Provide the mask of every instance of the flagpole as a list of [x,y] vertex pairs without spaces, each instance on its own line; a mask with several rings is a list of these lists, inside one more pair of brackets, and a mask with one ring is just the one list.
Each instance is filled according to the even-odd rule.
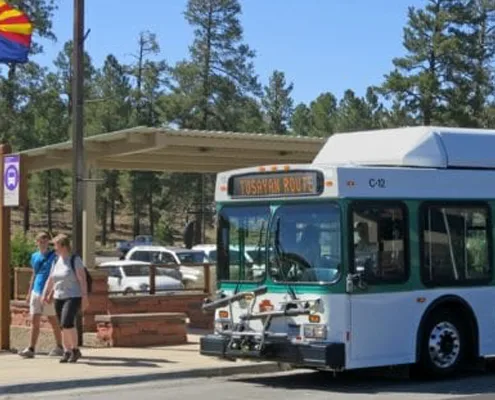
[[[73,158],[72,213],[72,238],[73,252],[82,258],[82,249],[84,193],[85,164],[84,155],[83,120],[84,78],[84,0],[74,0],[73,54],[72,55],[73,74],[72,83],[72,154]],[[77,317],[77,326],[79,347],[83,345],[83,337],[82,310]]]

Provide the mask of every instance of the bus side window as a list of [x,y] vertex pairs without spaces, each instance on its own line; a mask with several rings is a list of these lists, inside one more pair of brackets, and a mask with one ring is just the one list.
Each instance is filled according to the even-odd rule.
[[471,284],[476,281],[485,281],[491,278],[490,256],[491,246],[489,216],[489,208],[485,205],[468,204],[460,205],[443,205],[430,204],[421,208],[422,227],[421,232],[422,247],[421,266],[421,276],[424,283],[428,285],[446,285],[454,283],[461,283]]
[[362,271],[367,281],[373,284],[401,282],[407,280],[408,274],[406,248],[407,244],[406,235],[407,230],[406,209],[402,204],[394,204],[390,205],[377,202],[356,202],[352,207],[353,213],[352,222],[354,229],[354,245],[351,250],[354,262],[354,270],[358,272]]

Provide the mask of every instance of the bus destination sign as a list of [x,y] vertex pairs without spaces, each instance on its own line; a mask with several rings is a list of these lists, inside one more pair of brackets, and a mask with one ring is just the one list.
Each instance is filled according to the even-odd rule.
[[316,195],[320,194],[322,190],[322,180],[318,171],[294,171],[292,172],[259,173],[236,176],[232,177],[229,186],[229,193],[232,197],[239,198],[274,197],[293,196]]

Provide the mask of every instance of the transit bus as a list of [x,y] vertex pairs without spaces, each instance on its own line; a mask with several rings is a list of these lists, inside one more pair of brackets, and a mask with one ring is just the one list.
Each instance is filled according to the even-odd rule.
[[[214,313],[214,332],[201,338],[200,354],[234,360],[245,359],[286,363],[298,368],[338,371],[372,367],[407,365],[429,376],[436,377],[451,375],[470,363],[495,354],[495,301],[492,216],[495,206],[495,130],[462,129],[441,127],[408,127],[395,129],[336,134],[329,138],[310,165],[269,165],[222,172],[217,175],[215,198],[217,209],[217,271],[218,293],[204,302],[203,308]],[[246,247],[258,260],[256,270],[244,257]],[[228,256],[231,249],[236,249],[237,258]]]

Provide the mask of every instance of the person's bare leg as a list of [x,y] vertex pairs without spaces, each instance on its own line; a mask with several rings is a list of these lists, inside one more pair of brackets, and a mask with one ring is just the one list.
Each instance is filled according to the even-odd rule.
[[34,350],[36,346],[39,337],[40,329],[40,325],[41,315],[37,314],[33,314],[31,318],[30,340],[30,348]]
[[77,328],[70,329],[71,333],[72,348],[73,350],[69,359],[70,364],[71,363],[75,363],[81,357],[81,353],[78,347],[78,332]]
[[61,332],[62,342],[64,350],[64,351],[69,352],[71,351],[70,336],[67,329],[62,329]]
[[55,357],[62,356],[64,351],[63,349],[61,333],[60,326],[56,317],[57,316],[49,315],[47,317],[52,329],[56,345],[51,351],[50,350],[49,356]]
[[41,314],[31,314],[30,340],[29,346],[20,352],[19,351],[19,355],[24,358],[33,358],[35,355],[35,349],[39,335],[40,327],[40,322]]
[[57,318],[54,316],[48,316],[48,319],[52,329],[56,344],[58,347],[62,347],[62,340],[60,327],[58,323]]
[[77,332],[76,328],[71,328],[66,330],[67,332],[68,338],[70,345],[70,350],[72,350],[76,348],[77,346]]

